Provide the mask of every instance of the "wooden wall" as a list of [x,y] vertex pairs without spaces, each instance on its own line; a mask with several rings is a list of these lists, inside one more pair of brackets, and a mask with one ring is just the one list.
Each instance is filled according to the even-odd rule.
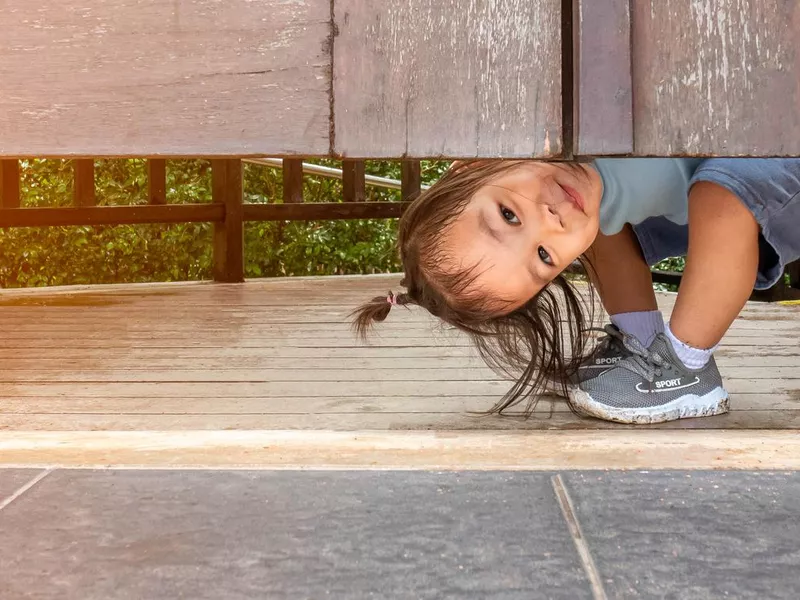
[[800,155],[800,1],[787,0],[448,0],[64,0],[4,0],[0,5],[0,157],[39,156],[170,156],[337,155],[349,157],[568,157],[575,154],[696,155]]

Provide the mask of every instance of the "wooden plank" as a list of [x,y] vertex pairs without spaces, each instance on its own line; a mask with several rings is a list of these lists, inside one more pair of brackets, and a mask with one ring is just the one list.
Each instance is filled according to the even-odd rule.
[[420,161],[404,160],[401,165],[401,196],[403,201],[412,201],[421,193],[421,166]]
[[634,94],[635,152],[641,155],[787,155],[800,156],[800,120],[797,108],[800,104],[800,88],[797,84],[800,67],[800,4],[790,0],[723,0],[713,3],[695,2],[691,0],[642,0],[632,3],[633,90]]
[[[350,382],[357,388],[359,382],[371,381],[378,377],[385,381],[407,381],[415,379],[428,382],[473,381],[510,381],[507,377],[499,375],[478,361],[454,360],[448,364],[427,367],[421,359],[406,359],[406,367],[395,368],[388,364],[374,366],[365,361],[326,362],[323,358],[316,364],[309,358],[303,361],[277,361],[278,367],[229,367],[225,360],[209,361],[210,366],[202,367],[200,362],[186,364],[186,361],[176,361],[176,366],[129,367],[101,361],[93,366],[84,362],[69,369],[61,364],[44,364],[31,368],[5,368],[0,376],[0,385],[23,383],[89,383],[208,382],[215,383],[238,382],[242,383],[309,382]],[[800,360],[795,360],[794,364],[784,367],[753,367],[741,366],[721,368],[722,376],[727,385],[734,381],[745,380],[754,385],[761,380],[766,389],[773,390],[772,380],[779,381],[781,386],[800,392]],[[800,398],[794,398],[796,404]]]
[[[457,431],[483,431],[495,433],[502,431],[579,431],[585,435],[597,430],[612,430],[619,436],[635,430],[647,435],[662,429],[682,436],[695,429],[707,435],[715,430],[760,430],[759,435],[782,432],[769,430],[800,430],[800,411],[739,411],[711,418],[689,419],[648,426],[624,425],[579,417],[571,413],[561,413],[524,420],[516,417],[487,417],[468,414],[428,413],[370,413],[238,415],[234,414],[196,415],[76,414],[72,415],[60,414],[0,415],[0,435],[6,430],[57,432],[103,430],[134,432],[171,431],[175,444],[183,435],[176,432],[209,431],[224,433],[228,430],[250,431],[257,430],[313,430],[314,434],[326,431],[372,432],[432,430],[443,439],[448,439]],[[0,451],[0,463],[8,459]],[[795,437],[799,437],[795,431],[788,431]],[[643,445],[637,452],[646,451]]]
[[166,187],[167,183],[166,160],[162,159],[150,159],[147,161],[148,173],[148,202],[152,205],[167,205]]
[[[493,398],[483,396],[465,396],[442,398],[433,403],[430,398],[409,396],[382,397],[359,397],[345,398],[331,397],[261,398],[204,398],[182,397],[130,399],[119,398],[78,397],[69,399],[55,397],[3,398],[0,415],[79,414],[114,415],[128,414],[133,415],[246,415],[337,414],[379,413],[390,414],[444,414],[465,415],[470,412],[486,411],[493,403]],[[553,412],[568,413],[569,409],[564,401],[552,402],[548,400],[540,403],[539,412],[545,416]]]
[[0,156],[221,156],[295,153],[314,155],[329,153],[331,45],[330,0],[177,0],[171,3],[160,0],[83,0],[67,3],[56,0],[6,0],[2,10],[3,35],[0,41],[0,64],[4,92],[0,100]]
[[[164,348],[156,346],[134,348],[130,347],[106,348],[78,348],[70,354],[90,362],[98,363],[107,357],[122,358],[127,356],[134,360],[146,362],[168,356],[185,359],[200,359],[238,361],[247,358],[261,362],[278,357],[303,359],[312,356],[330,357],[341,356],[341,350],[337,348],[314,348],[311,352],[308,348],[277,347],[273,345],[268,347],[252,348],[232,347],[220,344],[216,346],[202,347],[184,347]],[[355,358],[387,357],[387,359],[406,358],[465,357],[470,355],[472,349],[466,348],[439,347],[401,348],[358,347],[348,350],[348,356]],[[24,353],[33,358],[40,356],[44,359],[60,361],[59,357],[63,356],[63,345],[45,349],[37,348],[35,353]],[[22,354],[16,349],[0,349],[0,358],[18,357]]]
[[[368,371],[433,369],[462,369],[469,367],[487,369],[481,360],[467,352],[451,352],[444,356],[385,356],[382,352],[362,353],[356,357],[348,358],[335,355],[318,356],[313,350],[295,357],[263,356],[257,352],[243,353],[231,357],[220,347],[215,354],[213,348],[195,355],[185,351],[174,357],[172,352],[153,349],[146,353],[124,352],[107,353],[100,350],[82,349],[70,354],[67,359],[55,351],[31,356],[0,353],[4,368],[3,377],[6,381],[23,380],[38,377],[53,376],[72,381],[100,376],[110,378],[113,371],[127,371],[119,377],[133,379],[142,370],[145,377],[160,378],[162,372],[170,370],[176,373],[191,373],[201,370],[214,370],[217,377],[251,378],[249,370],[258,375],[267,363],[273,369],[335,369],[345,372],[356,370]],[[769,379],[782,372],[790,374],[787,379],[798,379],[797,369],[800,364],[800,357],[771,356],[716,360],[725,379],[732,378]]]
[[445,5],[435,0],[336,0],[334,18],[337,32],[334,61],[335,152],[348,157],[556,157],[562,150],[561,105],[561,0],[488,0],[456,0]]
[[[355,382],[349,381],[344,377],[336,381],[272,381],[267,385],[260,381],[250,382],[207,382],[203,381],[169,382],[59,382],[52,383],[20,382],[0,385],[0,396],[12,396],[21,398],[38,396],[47,397],[53,396],[123,398],[213,397],[222,398],[326,397],[383,396],[420,396],[430,398],[433,404],[437,398],[457,396],[485,396],[498,400],[510,389],[510,382],[496,380],[460,381],[415,381],[407,377],[403,380],[383,381],[379,379]],[[726,382],[726,388],[732,396],[739,393],[757,394],[782,393],[797,395],[800,391],[798,380],[759,380],[735,379]]]
[[302,159],[283,159],[282,179],[283,181],[283,202],[288,204],[303,203],[303,163]]
[[[0,227],[29,227],[83,225],[105,225],[143,223],[216,222],[224,221],[225,209],[216,203],[211,205],[170,205],[81,207],[53,208],[32,208],[14,209],[0,213]],[[242,207],[242,217],[244,221],[318,220],[333,220],[379,218],[399,218],[407,207],[407,203],[391,202],[371,202],[367,203],[326,203],[279,205],[267,204],[247,204]]]
[[73,161],[74,175],[74,207],[91,207],[96,205],[95,172],[95,167],[93,159],[79,159]]
[[[3,397],[0,415],[80,415],[252,415],[256,416],[281,415],[356,415],[365,413],[391,415],[431,414],[466,416],[487,411],[498,398],[487,396],[456,396],[436,398],[421,396],[363,396],[343,397],[335,396],[240,398],[218,397],[197,398],[176,396],[163,398],[45,397]],[[737,413],[776,411],[797,412],[797,402],[788,394],[773,396],[766,394],[739,394],[734,399],[733,411]],[[571,413],[568,404],[561,398],[542,397],[536,406],[533,415],[535,419],[563,418],[564,414]],[[524,416],[520,408],[506,412],[503,418]],[[591,429],[591,421],[585,425]]]
[[7,209],[19,208],[21,204],[20,193],[20,168],[19,161],[15,159],[0,160],[0,208]]
[[574,115],[573,119],[574,153],[580,155],[627,154],[633,152],[633,128],[630,33],[630,0],[573,0],[574,85],[573,100]]
[[214,233],[214,280],[220,282],[235,283],[244,281],[244,238],[243,215],[243,174],[242,161],[234,159],[212,160],[212,197],[214,202],[225,206],[224,220],[215,224]]
[[[133,327],[127,328],[115,325],[91,327],[91,322],[83,324],[87,340],[102,339],[109,333],[124,341],[145,343],[149,341],[158,342],[162,340],[199,342],[205,339],[210,342],[229,331],[231,327],[236,327],[241,340],[249,342],[276,340],[340,341],[344,344],[357,341],[349,325],[341,322],[330,324],[277,323],[273,325],[251,326],[241,320],[227,322],[224,326],[204,327],[204,334],[198,334],[197,326],[209,321],[208,318],[191,322],[186,327],[178,328],[166,325],[163,331],[155,327],[141,328]],[[426,323],[408,323],[406,328],[377,329],[367,340],[374,344],[412,340],[428,339],[430,343],[469,345],[470,341],[466,336],[455,332],[441,331]],[[39,337],[46,341],[68,340],[75,333],[65,328],[54,330],[32,326],[11,330],[0,341],[0,346],[13,345],[27,340],[31,337]],[[736,336],[729,334],[723,341],[724,345],[745,345],[751,347],[759,342],[768,342],[775,346],[797,347],[797,334],[785,336],[766,336],[755,331],[746,331],[746,335]]]
[[313,220],[375,219],[382,218],[399,218],[408,206],[408,203],[396,202],[343,202],[341,203],[271,204],[245,204],[244,209],[244,220],[249,221]]
[[222,221],[225,213],[224,207],[218,205],[196,204],[184,204],[186,205],[114,206],[69,208],[22,208],[0,212],[0,227],[28,227],[90,225],[110,225],[156,223],[211,222]]
[[[241,339],[238,346],[260,356],[269,356],[271,347],[278,342],[286,350],[310,352],[321,352],[335,349],[346,350],[351,355],[357,350],[384,352],[394,348],[396,356],[433,355],[454,351],[468,353],[473,346],[469,341],[460,338],[448,340],[426,336],[418,336],[403,338],[376,338],[365,344],[355,337],[331,338],[316,340],[306,337],[285,337],[265,337]],[[179,339],[160,338],[152,335],[151,339],[141,338],[131,338],[120,340],[107,340],[99,333],[87,341],[76,340],[71,347],[84,350],[96,349],[110,352],[116,349],[127,349],[133,352],[141,352],[149,348],[171,349],[203,353],[205,349],[224,349],[224,341],[209,339],[194,340],[189,336]],[[39,341],[18,339],[0,345],[0,354],[7,353],[13,354],[25,350],[34,350],[38,353],[65,347],[67,338],[62,337]],[[765,347],[779,356],[797,356],[797,345],[795,340],[782,340]],[[754,344],[739,344],[740,354],[753,353]],[[411,346],[420,350],[408,350]],[[186,310],[192,309],[187,305]],[[765,348],[761,345],[755,347]]]
[[[87,431],[94,430],[135,431],[149,430],[153,431],[240,430],[324,430],[343,431],[366,430],[440,430],[439,435],[448,435],[453,431],[484,430],[498,431],[509,430],[552,430],[561,428],[574,430],[611,429],[631,429],[635,427],[594,420],[582,419],[571,413],[558,413],[547,417],[524,420],[514,417],[484,417],[467,414],[433,413],[366,413],[307,414],[285,414],[255,415],[249,414],[179,415],[149,414],[141,415],[128,413],[118,414],[0,414],[0,434],[3,430],[38,431]],[[750,415],[750,423],[774,422],[784,411],[767,411],[768,414]],[[797,428],[800,418],[792,420],[787,429]],[[686,428],[683,422],[679,421],[677,429]],[[706,428],[720,428],[708,422]],[[0,452],[0,464],[5,459]]]
[[436,431],[347,431],[209,431],[175,432],[156,430],[136,432],[77,431],[73,433],[34,431],[26,432],[0,431],[0,461],[3,465],[94,468],[123,467],[177,468],[358,469],[484,470],[667,469],[800,469],[800,439],[795,432],[731,431],[531,431],[525,432],[481,431],[452,431],[444,435]]
[[[254,340],[276,338],[310,338],[318,340],[345,339],[354,335],[349,320],[340,319],[331,323],[304,323],[302,317],[294,321],[278,323],[251,323],[242,318],[224,320],[202,328],[206,335],[198,334],[196,328],[198,324],[207,323],[211,315],[205,315],[203,319],[188,319],[181,325],[166,323],[161,330],[154,324],[139,326],[133,323],[126,327],[124,323],[106,323],[91,327],[91,319],[81,320],[88,335],[94,334],[102,338],[105,333],[112,333],[127,340],[154,340],[163,337],[197,340],[207,336],[210,340],[222,334],[233,326],[237,327],[238,335],[243,339]],[[386,327],[378,327],[368,339],[378,342],[383,341],[425,337],[446,342],[468,341],[467,336],[452,329],[439,327],[428,321],[407,321],[403,320]],[[756,330],[729,331],[722,342],[724,348],[729,345],[757,345],[761,343],[769,343],[777,345],[796,346],[798,334],[797,329],[783,333],[776,330],[770,333]],[[67,327],[51,327],[28,323],[8,329],[0,343],[39,337],[55,339],[67,339],[75,333]],[[297,297],[296,302],[300,302],[303,298]]]
[[342,177],[343,189],[343,196],[344,202],[364,202],[366,198],[365,169],[365,161],[355,160],[346,160],[343,161],[342,167],[343,179]]

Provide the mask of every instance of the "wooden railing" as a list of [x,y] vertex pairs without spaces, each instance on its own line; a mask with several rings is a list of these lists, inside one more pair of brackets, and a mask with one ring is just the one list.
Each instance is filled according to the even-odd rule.
[[[214,223],[214,280],[220,282],[240,282],[244,280],[244,258],[243,235],[245,222],[274,221],[296,221],[383,218],[398,218],[421,189],[420,161],[403,160],[401,171],[401,202],[366,202],[365,160],[344,160],[342,166],[343,202],[305,203],[303,195],[304,162],[300,157],[282,161],[283,203],[257,204],[243,202],[243,159],[214,159],[210,161],[212,166],[212,204],[167,204],[166,159],[147,159],[148,204],[131,206],[97,206],[93,159],[78,159],[73,161],[74,177],[73,206],[62,208],[20,208],[20,166],[16,159],[0,159],[0,227],[30,227],[207,222]],[[788,266],[789,283],[781,282],[769,290],[754,293],[753,299],[771,301],[800,298],[800,261]],[[653,270],[654,282],[676,285],[680,283],[681,273]]]
[[283,203],[257,204],[243,202],[243,161],[239,159],[214,159],[210,161],[212,166],[212,204],[167,204],[166,187],[166,161],[162,159],[148,159],[148,204],[131,206],[96,206],[94,163],[92,159],[73,160],[74,176],[73,206],[54,208],[21,208],[19,161],[11,159],[0,160],[0,227],[29,227],[207,222],[214,223],[214,280],[221,282],[239,282],[244,280],[244,262],[243,234],[244,222],[398,218],[421,189],[420,161],[404,161],[402,167],[401,202],[366,202],[365,161],[346,159],[343,163],[343,202],[319,203],[305,203],[303,195],[303,164],[300,158],[283,160]]

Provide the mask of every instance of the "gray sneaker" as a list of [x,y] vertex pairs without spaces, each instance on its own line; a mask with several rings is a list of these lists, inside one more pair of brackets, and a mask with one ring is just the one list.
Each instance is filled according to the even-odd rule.
[[722,380],[713,357],[700,369],[687,369],[675,354],[670,342],[663,334],[659,334],[647,350],[634,337],[624,334],[623,344],[630,354],[615,365],[594,378],[582,382],[579,389],[571,390],[570,403],[578,413],[602,419],[624,423],[657,423],[683,418],[718,415],[729,411],[728,395],[722,384]]
[[608,324],[601,330],[604,334],[591,354],[579,367],[577,372],[571,377],[570,384],[577,385],[594,378],[603,373],[631,354],[624,344],[624,334],[616,325]]

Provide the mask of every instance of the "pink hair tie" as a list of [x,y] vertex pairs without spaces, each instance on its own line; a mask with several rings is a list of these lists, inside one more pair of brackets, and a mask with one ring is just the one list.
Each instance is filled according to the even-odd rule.
[[398,305],[397,304],[396,296],[392,293],[390,292],[386,299],[389,304],[394,306]]

